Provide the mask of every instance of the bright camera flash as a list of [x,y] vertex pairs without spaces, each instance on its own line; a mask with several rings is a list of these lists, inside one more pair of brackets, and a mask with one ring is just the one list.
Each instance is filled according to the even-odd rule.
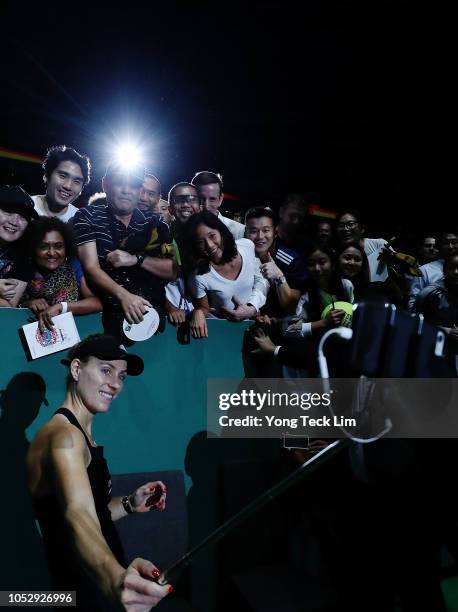
[[129,143],[127,143],[119,146],[116,155],[116,159],[120,166],[121,166],[126,170],[132,169],[141,163],[141,157],[139,151],[135,146]]

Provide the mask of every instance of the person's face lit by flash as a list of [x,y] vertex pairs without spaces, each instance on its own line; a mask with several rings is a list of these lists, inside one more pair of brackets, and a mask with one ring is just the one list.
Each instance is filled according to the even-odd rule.
[[210,183],[212,184],[202,185],[197,187],[202,209],[217,215],[223,200],[223,195],[220,190],[220,187],[218,183]]
[[247,220],[246,225],[246,237],[250,239],[254,243],[256,255],[259,257],[267,253],[273,244],[275,236],[275,230],[272,218],[268,217],[260,217],[258,218],[252,218]]
[[15,241],[22,237],[28,225],[28,220],[18,213],[0,209],[0,242],[10,243]]
[[138,204],[138,208],[143,211],[154,211],[154,208],[159,202],[161,194],[160,191],[160,186],[157,180],[151,177],[145,177],[140,193]]
[[61,161],[53,171],[48,179],[44,178],[46,185],[46,198],[48,202],[57,207],[64,208],[76,200],[81,193],[84,185],[84,178],[79,164],[69,161]]
[[172,216],[168,202],[164,200],[160,199],[152,208],[153,212],[161,217],[163,221],[169,225],[172,220]]
[[112,402],[119,394],[122,390],[125,379],[127,375],[127,364],[125,360],[119,360],[107,361],[99,359],[96,357],[90,357],[86,363],[77,359],[73,360],[70,366],[71,375],[76,382],[76,392],[90,412],[94,414],[98,412],[106,412],[109,408]]
[[107,202],[112,208],[115,215],[120,216],[128,216],[132,214],[137,205],[142,185],[142,182],[134,177],[118,175],[103,178],[103,188],[107,196]]
[[173,215],[181,224],[187,222],[190,217],[200,211],[198,191],[195,187],[185,185],[177,187],[170,196],[170,208]]
[[47,232],[37,246],[35,254],[35,261],[38,268],[48,272],[54,271],[64,264],[66,256],[65,241],[61,233],[55,230]]
[[204,224],[200,224],[197,228],[196,233],[197,246],[202,255],[214,264],[218,264],[222,259],[224,247],[223,239],[220,232],[217,229],[211,228]]

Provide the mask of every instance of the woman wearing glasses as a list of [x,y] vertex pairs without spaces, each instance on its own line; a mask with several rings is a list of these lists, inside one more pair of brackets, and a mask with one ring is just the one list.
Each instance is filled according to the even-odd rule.
[[367,257],[369,265],[370,277],[370,282],[381,281],[385,281],[388,277],[387,264],[391,258],[394,252],[390,244],[384,238],[366,238],[364,235],[364,229],[359,212],[355,210],[346,210],[339,214],[336,221],[336,232],[338,240],[341,246],[355,244],[359,244],[363,247]]

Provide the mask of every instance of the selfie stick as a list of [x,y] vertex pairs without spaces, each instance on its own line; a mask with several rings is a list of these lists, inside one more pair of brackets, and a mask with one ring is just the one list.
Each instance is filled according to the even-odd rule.
[[301,480],[312,473],[318,468],[340,452],[350,444],[350,440],[346,438],[335,441],[319,452],[288,476],[259,496],[235,515],[201,541],[201,542],[169,568],[162,573],[157,580],[159,585],[174,584],[178,581],[182,573],[202,550],[218,542],[236,527],[269,503],[279,497],[282,493]]
[[[307,476],[311,474],[317,469],[350,445],[351,439],[347,437],[333,442],[323,449],[278,483],[259,496],[230,519],[206,537],[201,542],[158,577],[157,581],[159,585],[173,584],[177,582],[183,572],[192,562],[195,556],[199,554],[202,550],[213,545],[219,541],[239,525],[269,503],[277,498],[284,492]],[[326,390],[330,390],[329,379],[329,373],[326,359],[324,355],[324,345],[329,336],[335,334],[348,341],[352,338],[352,330],[342,327],[328,331],[323,337],[319,346],[318,357],[321,377]]]

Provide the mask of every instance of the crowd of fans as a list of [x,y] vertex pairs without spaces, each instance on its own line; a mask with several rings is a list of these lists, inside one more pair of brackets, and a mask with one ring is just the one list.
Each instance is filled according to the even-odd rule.
[[342,210],[334,220],[320,219],[312,224],[304,198],[298,194],[287,194],[277,212],[269,207],[258,206],[247,210],[243,224],[222,215],[220,209],[224,196],[221,175],[208,171],[198,172],[190,182],[180,181],[171,188],[166,201],[162,198],[159,178],[139,167],[127,169],[116,163],[109,164],[102,182],[102,191],[91,197],[87,206],[78,209],[74,203],[90,180],[91,165],[89,158],[66,146],[51,147],[43,163],[45,194],[29,196],[21,187],[0,187],[0,307],[29,307],[39,320],[40,328],[53,326],[53,316],[69,311],[76,315],[102,311],[104,330],[125,340],[121,327],[124,317],[131,325],[142,321],[146,308],[154,307],[159,313],[163,329],[167,317],[174,326],[188,325],[194,338],[208,337],[207,318],[221,318],[236,322],[249,319],[255,321],[251,334],[251,354],[278,357],[283,348],[310,336],[316,340],[327,328],[351,323],[351,303],[363,301],[393,302],[397,307],[423,313],[427,321],[445,328],[453,347],[458,338],[458,231],[446,226],[439,237],[425,235],[418,253],[414,255],[395,252],[391,240],[367,237],[359,211]]
[[[0,186],[0,307],[29,308],[37,318],[41,330],[52,327],[54,316],[68,312],[78,315],[101,312],[104,330],[128,345],[121,326],[125,317],[130,324],[142,322],[146,309],[153,306],[160,316],[162,330],[167,320],[180,330],[188,328],[195,339],[208,338],[208,318],[217,318],[235,322],[250,320],[254,323],[246,332],[242,349],[247,376],[286,375],[299,368],[304,376],[317,376],[316,345],[323,333],[334,326],[351,326],[352,304],[359,302],[391,303],[404,310],[423,314],[427,321],[446,330],[449,352],[455,357],[458,345],[458,230],[445,224],[439,237],[426,232],[416,254],[395,251],[393,239],[367,238],[363,219],[357,210],[341,210],[334,219],[311,219],[302,195],[287,194],[277,211],[264,205],[248,209],[243,224],[220,214],[224,193],[219,173],[200,171],[189,181],[176,182],[163,200],[159,178],[139,167],[126,169],[116,163],[109,164],[102,182],[102,191],[91,197],[87,206],[78,209],[74,204],[90,180],[90,160],[69,147],[51,147],[43,164],[45,194],[30,196],[19,186]],[[353,492],[360,482],[343,480],[339,471],[320,472],[315,499],[307,498],[306,505],[319,513],[333,506],[333,495],[340,482],[353,491],[352,495],[391,529],[382,559],[391,561],[391,551],[401,550],[409,562],[408,577],[418,571],[429,596],[424,606],[408,608],[419,610],[443,609],[428,602],[440,600],[430,565],[435,553],[428,550],[436,531],[422,532],[424,542],[417,543],[419,519],[406,534],[394,530],[399,523],[404,531],[425,501],[414,496],[424,490],[423,473],[433,474],[429,482],[436,482],[437,474],[422,451],[418,480],[385,480],[382,493],[393,487],[389,495],[377,497],[378,490]],[[339,575],[345,566],[371,569],[376,562],[350,504],[345,504],[349,511],[321,518],[321,525],[341,525],[343,515],[349,525],[340,533],[343,545],[329,544]],[[355,553],[350,564],[338,556],[340,548],[347,554],[352,549],[354,533],[360,536],[367,563],[360,563]],[[394,495],[412,510],[401,522],[391,503]],[[302,459],[306,459],[326,446],[327,442],[313,441]],[[372,462],[389,470],[391,463],[384,457]],[[388,448],[386,455],[398,460],[392,450],[404,450],[402,445]],[[394,575],[404,575],[406,570],[394,567]],[[324,549],[331,536],[323,535]],[[416,586],[408,592],[423,594]]]

